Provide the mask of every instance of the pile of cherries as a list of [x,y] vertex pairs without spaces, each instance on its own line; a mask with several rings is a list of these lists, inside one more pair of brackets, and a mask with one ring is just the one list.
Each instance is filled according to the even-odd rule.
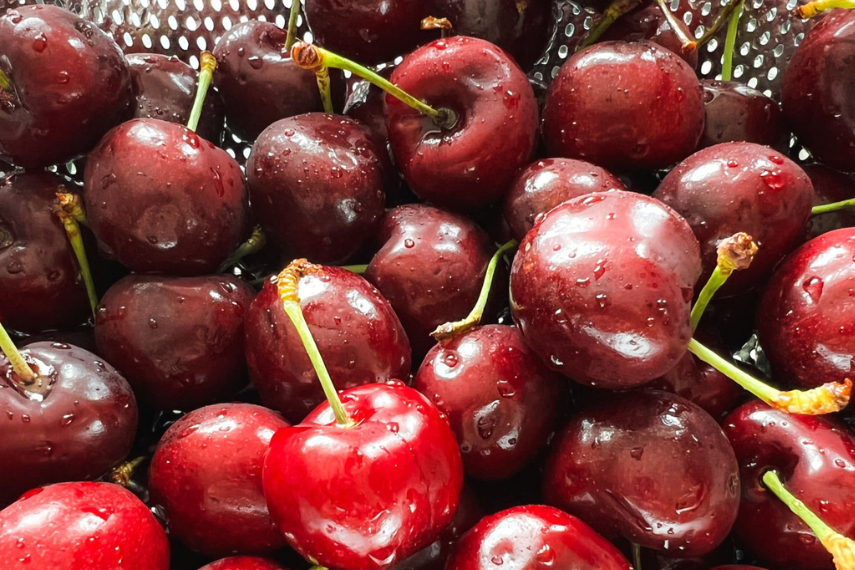
[[[712,27],[696,39],[683,22],[701,16],[700,2],[583,1],[598,16],[542,94],[526,76],[546,47],[552,28],[550,0],[306,0],[292,4],[287,31],[261,20],[236,23],[193,68],[176,58],[150,53],[125,54],[98,26],[54,4],[23,5],[0,14],[0,159],[10,165],[0,193],[0,568],[74,570],[712,570],[855,570],[855,433],[848,409],[855,358],[855,209],[855,87],[855,0],[819,0],[799,6],[793,18],[811,18],[810,29],[786,67],[781,93],[764,94],[730,79],[742,1],[723,3]],[[726,45],[721,81],[698,80],[698,49],[713,39]],[[226,135],[253,145],[244,164],[223,148]],[[301,8],[316,43],[295,36]],[[790,151],[791,134],[812,154],[808,164]],[[76,159],[80,174],[62,177],[53,166]]]

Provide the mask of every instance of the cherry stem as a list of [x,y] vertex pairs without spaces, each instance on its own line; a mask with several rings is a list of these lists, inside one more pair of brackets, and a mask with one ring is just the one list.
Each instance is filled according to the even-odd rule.
[[146,460],[146,456],[141,456],[123,463],[114,469],[112,471],[109,476],[110,480],[114,483],[121,485],[122,487],[129,488],[131,485],[131,480],[138,466]]
[[322,102],[325,114],[334,114],[334,109],[331,94],[331,82],[328,67],[320,67],[315,70],[316,79]]
[[445,39],[449,31],[453,29],[453,26],[451,22],[448,18],[440,18],[429,16],[421,20],[420,27],[421,30],[429,30],[440,29],[440,38]]
[[657,4],[666,20],[681,43],[681,51],[685,54],[694,53],[697,49],[697,43],[685,27],[684,23],[675,16],[664,0],[656,0]]
[[55,211],[63,224],[70,244],[74,252],[86,289],[91,311],[94,318],[98,302],[97,293],[82,238],[78,221],[74,214],[75,209],[82,211],[79,196],[67,192],[60,186],[60,190],[56,193],[57,199]]
[[642,570],[641,557],[641,546],[636,543],[631,543],[632,554],[633,564],[633,570]]
[[295,328],[318,377],[327,400],[335,416],[337,424],[342,427],[351,427],[355,425],[348,415],[341,401],[303,314],[299,294],[299,282],[302,277],[323,270],[321,266],[309,263],[306,259],[298,259],[291,262],[277,277],[277,291],[285,311]]
[[804,19],[812,18],[822,11],[839,8],[844,9],[855,9],[855,0],[816,0],[797,7],[793,10],[797,17]]
[[734,54],[739,22],[744,10],[744,0],[740,0],[729,18],[725,42],[724,46],[723,61],[721,77],[722,81],[731,81],[733,72],[733,56]]
[[290,10],[285,47],[286,50],[290,51],[296,39],[297,29],[297,25],[301,4],[300,0],[292,0],[292,4]]
[[257,225],[253,230],[250,237],[237,248],[219,267],[219,272],[225,272],[236,265],[242,259],[261,250],[267,243],[266,235],[261,227]]
[[0,349],[9,361],[14,372],[21,380],[24,384],[28,386],[34,383],[37,379],[37,375],[25,360],[17,348],[3,325],[0,323]]
[[367,270],[368,266],[367,264],[359,264],[357,265],[351,265],[341,266],[341,268],[360,275],[364,274]]
[[845,408],[849,401],[852,385],[851,380],[847,379],[842,383],[830,382],[806,391],[795,390],[789,391],[782,391],[772,387],[739,368],[693,338],[689,341],[688,350],[702,361],[708,364],[775,409],[795,414],[812,415],[819,415],[837,412]]
[[710,41],[729,21],[731,16],[736,8],[743,3],[739,0],[732,0],[720,10],[711,26],[705,29],[704,33],[702,35],[697,41],[697,45],[700,46],[704,45]]
[[334,68],[348,71],[357,76],[380,88],[421,113],[431,118],[439,127],[450,128],[457,123],[457,115],[452,110],[444,108],[435,109],[404,91],[375,72],[361,65],[318,46],[301,41],[297,41],[292,48],[291,53],[292,60],[301,68],[317,72],[320,68]]
[[318,565],[314,565],[308,570],[328,570],[326,567]]
[[717,247],[717,263],[711,275],[699,294],[698,299],[691,311],[691,320],[692,330],[695,331],[709,303],[719,288],[723,286],[733,272],[737,270],[747,269],[750,265],[758,250],[758,246],[751,236],[742,231],[720,242]]
[[619,18],[633,10],[640,4],[640,0],[613,0],[604,11],[599,19],[576,49],[577,52],[596,43],[599,39]]
[[823,521],[800,500],[791,493],[785,486],[776,471],[770,470],[763,474],[762,479],[767,488],[779,499],[801,520],[809,527],[832,556],[837,570],[850,570],[855,569],[855,542],[837,532]]
[[496,269],[499,262],[505,254],[520,245],[517,240],[510,240],[499,248],[488,262],[483,283],[476,304],[467,317],[463,319],[441,325],[430,334],[436,341],[443,341],[454,337],[480,324],[485,309],[488,301]]
[[0,89],[7,90],[11,87],[11,83],[8,77],[5,72],[0,69]]
[[200,57],[200,68],[198,76],[197,90],[193,105],[187,125],[187,128],[194,132],[197,130],[206,96],[212,81],[213,73],[217,66],[217,61],[214,55],[208,51],[203,51]]
[[817,215],[835,212],[846,208],[855,207],[855,198],[836,202],[814,206],[812,209],[812,215]]

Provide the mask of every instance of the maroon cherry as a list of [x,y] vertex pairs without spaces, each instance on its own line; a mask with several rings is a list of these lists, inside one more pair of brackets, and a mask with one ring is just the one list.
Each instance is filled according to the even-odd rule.
[[583,384],[612,389],[624,389],[643,385],[673,368],[684,355],[691,336],[689,316],[693,288],[701,269],[698,243],[685,219],[660,202],[639,194],[617,191],[591,194],[566,202],[552,210],[528,233],[521,244],[512,267],[510,289],[512,315],[528,345],[550,367]]
[[692,68],[672,52],[652,42],[642,41],[633,43],[617,42],[602,42],[575,54],[565,62],[550,86],[543,112],[543,135],[550,155],[583,159],[607,168],[634,169],[654,169],[666,167],[686,157],[695,149],[703,131],[704,113],[702,90]]
[[699,58],[697,49],[684,49],[683,41],[671,25],[660,7],[652,3],[646,6],[641,2],[642,7],[616,20],[602,36],[602,40],[620,40],[628,42],[646,40],[653,42],[675,53],[694,69],[698,67]]
[[384,213],[384,169],[380,154],[386,151],[376,147],[365,128],[351,118],[320,113],[310,113],[278,121],[263,131],[255,142],[247,162],[247,180],[255,216],[271,237],[295,257],[305,257],[321,263],[339,263],[353,255],[376,230]]
[[271,520],[262,489],[261,476],[264,455],[275,432],[290,425],[274,412],[256,405],[235,403],[208,406],[189,413],[170,427],[159,443],[152,459],[148,480],[152,502],[163,507],[169,526],[170,534],[194,550],[210,556],[231,554],[236,552],[259,554],[270,552],[286,544]]
[[498,567],[509,570],[539,570],[543,568],[563,568],[577,570],[631,570],[631,566],[617,549],[578,518],[548,506],[521,506],[506,510],[483,519],[458,542],[446,566],[446,570],[493,570]]
[[[848,175],[828,168],[819,164],[809,164],[802,167],[809,177],[812,183],[814,191],[813,205],[815,206],[848,200],[855,198],[855,179]],[[855,210],[848,208],[844,208],[837,211],[811,216],[808,225],[808,237],[812,238],[836,229],[855,226]]]
[[643,547],[670,552],[684,558],[709,553],[725,540],[737,515],[740,484],[736,459],[726,437],[714,419],[696,405],[675,395],[652,390],[610,396],[580,411],[555,440],[544,471],[544,492],[548,502],[578,516],[608,538],[621,536]]
[[262,558],[247,556],[235,556],[221,559],[206,565],[198,570],[286,570],[284,567],[274,562]]
[[593,192],[626,189],[625,185],[616,177],[604,169],[586,162],[572,159],[557,158],[539,160],[531,164],[518,174],[511,185],[504,202],[504,216],[511,228],[515,239],[522,240],[538,218],[563,202]]
[[704,91],[705,121],[704,132],[699,143],[700,149],[721,143],[740,141],[770,146],[777,146],[788,133],[781,110],[777,102],[762,93],[739,82],[711,80],[705,80],[701,82]]
[[8,10],[0,19],[0,43],[3,47],[3,57],[0,63],[0,156],[21,167],[38,168],[67,161],[91,149],[106,131],[115,125],[127,112],[130,101],[130,78],[126,62],[117,44],[94,24],[65,9],[47,4],[20,7]]
[[176,277],[143,276],[131,275],[111,287],[103,297],[96,312],[95,334],[100,353],[128,378],[141,402],[158,410],[190,410],[203,405],[229,398],[246,383],[246,369],[243,346],[244,332],[244,316],[254,296],[254,290],[234,276]]
[[6,570],[25,570],[31,568],[66,570],[120,568],[128,570],[169,570],[169,542],[162,528],[145,504],[130,492],[116,484],[89,482],[59,483],[31,490],[13,504],[0,512],[0,566]]

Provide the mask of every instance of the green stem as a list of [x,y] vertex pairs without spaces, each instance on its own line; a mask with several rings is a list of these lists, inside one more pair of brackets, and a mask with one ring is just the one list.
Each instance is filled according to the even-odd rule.
[[744,0],[740,0],[738,4],[729,19],[726,37],[724,47],[724,56],[722,70],[722,81],[730,81],[732,78],[733,62],[733,58],[738,30],[739,21],[744,10]]
[[731,16],[736,8],[741,4],[740,0],[732,0],[727,4],[721,8],[715,18],[714,22],[708,27],[697,41],[697,45],[700,46],[704,45],[710,41],[729,21]]
[[3,72],[1,68],[0,71],[0,89],[7,90],[11,85],[11,83],[8,77],[5,72]]
[[780,391],[768,385],[744,371],[729,361],[723,358],[694,338],[689,341],[688,350],[700,359],[731,379],[746,390],[770,405],[774,402]]
[[297,29],[297,24],[300,11],[300,7],[301,3],[300,0],[292,0],[292,4],[290,12],[285,47],[286,50],[290,51],[296,39]]
[[823,11],[839,8],[842,9],[855,9],[855,0],[816,0],[795,8],[796,15],[804,19],[811,18]]
[[322,102],[325,114],[334,114],[334,109],[331,94],[331,82],[328,67],[322,67],[315,70],[316,79]]
[[686,29],[682,21],[678,19],[668,6],[665,0],[656,0],[658,6],[669,26],[670,26],[681,43],[681,49],[683,53],[691,53],[697,50],[697,43]]
[[94,318],[98,302],[97,293],[85,249],[77,218],[74,214],[75,209],[82,211],[78,197],[61,189],[57,194],[57,201],[56,212],[62,222],[70,244],[74,252],[87,293],[91,311]]
[[823,521],[804,504],[801,500],[796,497],[785,487],[776,471],[771,470],[764,473],[762,479],[767,488],[773,493],[798,517],[811,529],[818,538],[822,541],[828,536],[837,532]]
[[219,267],[219,272],[224,272],[236,265],[242,259],[261,250],[266,245],[267,241],[266,235],[260,226],[255,226],[250,237],[235,250]]
[[13,370],[23,383],[27,385],[33,384],[37,378],[37,374],[32,370],[18,350],[5,328],[0,323],[0,350],[5,354],[11,365]]
[[732,272],[722,272],[718,264],[714,269],[710,277],[700,292],[698,298],[691,311],[691,321],[692,331],[696,330],[701,319],[709,303],[715,294],[725,283]]
[[110,473],[110,480],[115,483],[127,488],[131,486],[131,480],[137,468],[146,460],[146,456],[141,456],[121,464]]
[[835,212],[839,210],[851,207],[855,207],[855,198],[826,204],[817,205],[812,208],[812,215],[817,215]]
[[267,275],[267,276],[260,277],[256,279],[251,280],[249,283],[254,286],[261,286],[270,279],[271,275]]
[[585,38],[579,45],[575,51],[579,51],[593,45],[611,26],[616,21],[621,17],[636,8],[639,4],[641,0],[613,0],[604,11],[600,18],[587,34]]
[[203,107],[207,93],[212,81],[214,71],[217,65],[216,59],[210,51],[203,51],[200,58],[200,67],[196,94],[193,105],[187,125],[187,128],[194,132],[197,130]]
[[368,265],[366,264],[361,264],[357,265],[353,265],[341,266],[341,268],[352,272],[358,274],[363,274],[367,271]]
[[642,570],[641,557],[641,546],[636,543],[631,543],[633,564],[633,570]]
[[326,567],[318,565],[314,565],[313,567],[308,570],[328,570]]

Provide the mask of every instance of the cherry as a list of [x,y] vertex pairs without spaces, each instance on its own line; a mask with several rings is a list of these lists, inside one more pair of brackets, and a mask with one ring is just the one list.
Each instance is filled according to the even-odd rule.
[[[134,104],[132,105],[134,118],[153,118],[183,124],[188,121],[194,101],[198,74],[193,68],[176,57],[149,53],[127,54],[126,58],[130,74]],[[206,97],[198,133],[201,137],[218,144],[222,140],[224,116],[223,102],[217,93],[211,93]]]
[[[636,567],[640,567],[645,570],[715,570],[712,565],[725,564],[733,559],[733,554],[731,546],[727,540],[722,546],[702,556],[687,558],[673,556],[666,552],[639,548],[640,552],[640,558]],[[746,567],[741,570],[751,570],[753,567]]]
[[3,60],[0,64],[0,156],[21,167],[38,168],[67,161],[91,149],[106,131],[115,125],[128,111],[130,100],[130,77],[125,60],[117,44],[94,24],[67,10],[49,4],[9,9],[0,19],[0,43],[3,47]]
[[643,385],[671,370],[683,356],[691,335],[689,316],[693,287],[700,273],[699,245],[685,220],[661,202],[642,195],[621,191],[592,193],[564,203],[550,211],[524,238],[512,267],[510,289],[512,315],[529,347],[550,367],[583,384],[612,389],[624,389]]
[[701,244],[705,277],[711,274],[716,258],[715,250],[721,240],[738,232],[749,233],[759,245],[759,251],[748,269],[735,273],[722,289],[719,295],[733,295],[759,285],[781,259],[796,247],[804,237],[806,224],[811,212],[813,190],[810,180],[802,169],[792,161],[775,151],[753,143],[736,142],[717,145],[698,151],[674,168],[663,180],[653,196],[675,209],[688,221]]
[[586,162],[572,159],[557,158],[539,160],[529,165],[516,176],[505,198],[504,207],[504,216],[517,240],[522,240],[538,218],[563,202],[592,192],[627,189],[622,181],[604,169]]
[[680,36],[671,25],[660,7],[653,4],[639,8],[615,21],[603,35],[602,40],[619,40],[631,42],[633,41],[648,40],[665,48],[677,55],[695,70],[698,66],[699,59],[697,49],[683,49],[684,43]]
[[0,406],[3,416],[0,426],[0,463],[11,467],[0,472],[0,505],[8,504],[22,493],[37,486],[60,481],[96,478],[123,460],[130,451],[136,431],[138,415],[134,394],[128,384],[115,369],[87,351],[67,344],[42,342],[34,343],[18,352],[0,327],[0,344],[5,355],[0,355]]
[[[407,378],[410,370],[411,355],[406,333],[388,301],[373,286],[360,276],[341,268],[319,266],[306,263],[299,281],[299,294],[305,318],[338,388],[349,388],[371,382],[382,382],[390,378]],[[303,351],[300,337],[283,310],[278,291],[278,280],[268,279],[260,293],[250,306],[245,321],[246,336],[245,349],[251,377],[264,404],[281,412],[291,423],[299,422],[323,400],[323,392],[308,357]]]
[[384,214],[384,171],[382,157],[385,151],[375,146],[365,128],[351,118],[320,113],[310,113],[278,121],[263,131],[255,142],[247,162],[247,183],[250,190],[254,214],[270,236],[293,255],[324,263],[342,262],[358,251],[368,237],[374,233]]
[[96,313],[95,334],[100,353],[124,374],[142,403],[160,410],[188,410],[230,397],[246,383],[246,374],[243,342],[244,334],[244,316],[254,296],[253,288],[233,276],[169,277],[130,275],[112,286],[103,297]]
[[261,558],[246,556],[235,556],[221,559],[206,565],[198,570],[286,570],[285,568],[274,562]]
[[435,343],[429,335],[438,326],[465,316],[476,301],[492,251],[488,236],[479,227],[464,217],[424,205],[403,205],[388,212],[381,225],[377,238],[382,245],[368,266],[365,277],[381,291],[400,318],[416,356],[420,359]]
[[286,46],[286,32],[272,23],[250,20],[233,27],[219,40],[213,50],[218,62],[218,67],[214,77],[215,84],[225,103],[228,125],[230,130],[245,140],[252,141],[268,126],[281,119],[323,109],[314,74],[298,67],[294,63]]
[[130,492],[116,484],[91,482],[58,483],[57,484],[31,490],[13,504],[0,512],[0,564],[4,569],[49,568],[53,570],[75,570],[83,568],[121,568],[129,570],[169,570],[169,542],[162,528],[147,507]]
[[789,488],[812,510],[839,532],[851,536],[855,533],[855,522],[851,515],[855,502],[855,438],[848,428],[829,419],[814,416],[792,415],[773,410],[761,402],[753,401],[740,407],[723,422],[725,432],[730,440],[739,462],[742,481],[742,500],[734,531],[746,548],[772,567],[784,567],[795,570],[818,570],[832,567],[830,556],[807,526],[766,488],[761,478],[768,470],[776,470]]
[[[855,198],[855,179],[843,173],[828,168],[819,164],[810,164],[801,166],[811,180],[814,191],[813,206],[832,203]],[[855,226],[855,212],[849,207],[832,212],[811,216],[808,225],[808,237],[813,238],[836,229]]]
[[544,491],[547,502],[578,516],[608,538],[621,536],[643,547],[674,553],[680,557],[698,556],[710,552],[725,540],[737,515],[740,484],[736,459],[726,437],[714,419],[697,406],[678,396],[659,391],[648,390],[612,395],[582,409],[560,434],[554,443],[544,471]]
[[90,310],[85,289],[73,251],[61,221],[54,211],[57,190],[61,188],[64,179],[49,173],[31,173],[14,175],[0,183],[0,318],[9,328],[30,333],[37,333],[45,330],[70,328],[84,321]]
[[726,142],[743,141],[769,146],[778,146],[788,133],[781,110],[777,102],[760,92],[741,83],[732,81],[702,80],[702,84],[706,117],[704,131],[698,146],[703,148]]
[[447,416],[457,438],[466,474],[477,479],[505,479],[517,473],[529,463],[545,448],[548,437],[556,427],[561,409],[569,401],[566,380],[547,369],[527,347],[516,327],[504,325],[485,325],[442,341],[429,352],[414,378],[413,387],[427,396]]
[[290,425],[274,412],[256,405],[235,403],[208,406],[189,413],[172,425],[160,441],[154,454],[149,472],[149,486],[153,502],[163,507],[169,523],[170,534],[194,550],[210,556],[226,555],[237,552],[260,554],[272,551],[286,544],[271,520],[262,489],[261,476],[264,455],[275,432]]
[[652,42],[641,41],[633,43],[603,42],[576,53],[565,62],[550,86],[543,111],[543,136],[550,155],[588,160],[605,168],[642,169],[664,168],[686,157],[695,149],[703,131],[704,111],[702,90],[692,68],[672,52]]
[[458,542],[446,566],[446,570],[492,570],[498,566],[511,570],[533,570],[550,567],[584,570],[631,570],[631,566],[616,548],[582,521],[557,509],[546,506],[520,506],[496,514],[483,519]]

